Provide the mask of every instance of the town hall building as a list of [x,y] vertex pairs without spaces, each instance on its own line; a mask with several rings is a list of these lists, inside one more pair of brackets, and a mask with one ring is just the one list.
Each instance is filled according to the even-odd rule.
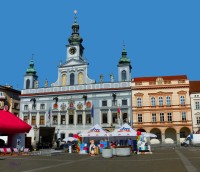
[[31,59],[29,66],[24,77],[24,87],[21,92],[20,109],[20,118],[22,119],[32,126],[31,130],[26,136],[31,137],[32,143],[35,144],[39,142],[47,143],[54,141],[59,138],[64,138],[71,134],[79,133],[92,127],[93,125],[98,124],[102,127],[109,130],[121,126],[124,122],[132,124],[131,77],[131,69],[132,69],[130,60],[127,56],[127,52],[124,46],[123,48],[121,56],[116,64],[118,73],[117,82],[111,73],[109,82],[104,82],[103,75],[100,76],[100,81],[98,82],[88,77],[88,70],[89,64],[84,55],[83,39],[79,33],[79,26],[75,13],[74,21],[72,25],[72,33],[68,40],[68,44],[66,47],[66,61],[58,66],[58,77],[55,82],[49,85],[47,79],[43,88],[39,84],[37,72],[35,68],[33,59]]

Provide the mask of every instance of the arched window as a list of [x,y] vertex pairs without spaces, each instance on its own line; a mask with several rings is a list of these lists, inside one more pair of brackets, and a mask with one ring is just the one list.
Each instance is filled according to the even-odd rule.
[[121,75],[122,81],[126,81],[127,80],[126,71],[124,69],[121,73]]
[[151,102],[152,106],[156,106],[156,102],[155,97],[151,97]]
[[159,106],[163,106],[163,97],[159,97]]
[[181,105],[185,105],[185,97],[184,96],[180,96],[180,103]]
[[28,78],[26,81],[26,89],[29,89],[30,87],[30,80]]
[[83,84],[83,73],[81,71],[78,75],[78,84]]
[[74,73],[71,73],[70,76],[70,85],[74,85]]
[[141,98],[137,98],[137,107],[142,107],[142,99]]
[[62,77],[62,86],[66,86],[66,85],[67,81],[66,83],[67,78],[66,74],[63,74]]

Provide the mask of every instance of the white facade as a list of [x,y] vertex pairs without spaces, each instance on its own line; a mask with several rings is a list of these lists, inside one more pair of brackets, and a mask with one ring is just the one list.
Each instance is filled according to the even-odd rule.
[[193,125],[193,132],[196,133],[200,131],[200,92],[195,92],[197,93],[192,93],[190,94],[191,102],[192,117]]

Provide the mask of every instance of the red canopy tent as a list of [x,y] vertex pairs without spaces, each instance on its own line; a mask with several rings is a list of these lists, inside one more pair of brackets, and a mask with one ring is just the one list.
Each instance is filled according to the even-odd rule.
[[28,133],[32,127],[22,120],[13,114],[9,112],[8,111],[0,110],[0,133],[12,134],[21,133]]

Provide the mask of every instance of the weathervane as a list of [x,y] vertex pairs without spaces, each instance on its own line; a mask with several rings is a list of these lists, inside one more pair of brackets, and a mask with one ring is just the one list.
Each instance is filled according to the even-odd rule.
[[74,10],[74,15],[75,13],[74,20],[76,23],[77,16],[76,15],[78,11],[76,10]]
[[123,49],[125,49],[125,41],[123,39]]

